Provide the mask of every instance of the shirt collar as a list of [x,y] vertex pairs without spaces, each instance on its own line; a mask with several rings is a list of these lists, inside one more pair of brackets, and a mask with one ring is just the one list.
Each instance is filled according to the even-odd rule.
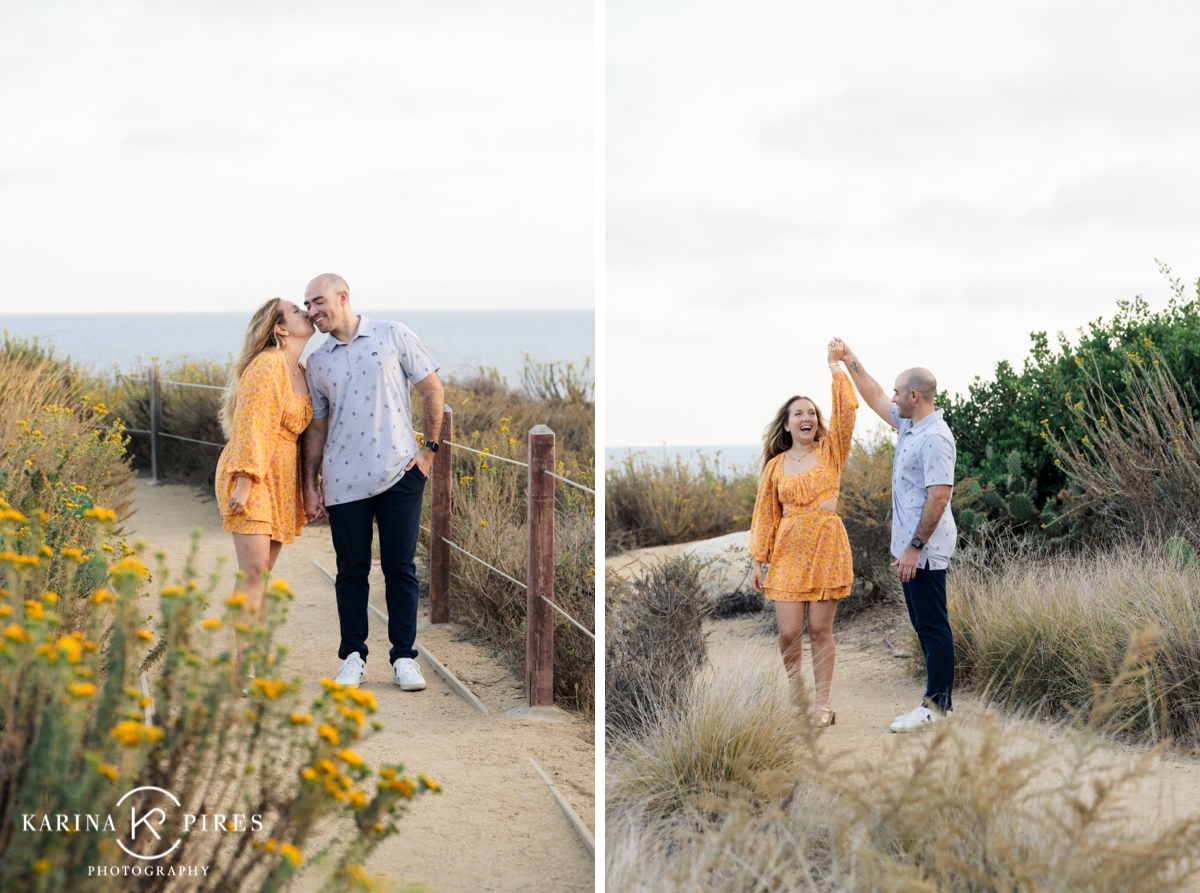
[[[359,313],[359,323],[351,341],[355,340],[360,337],[365,337],[370,335],[373,324],[365,315]],[[342,342],[331,334],[326,343],[327,350],[331,351],[338,346],[346,346],[351,342]]]
[[941,421],[944,411],[943,409],[936,409],[919,422],[913,425],[910,430],[914,433],[921,431],[935,423]]

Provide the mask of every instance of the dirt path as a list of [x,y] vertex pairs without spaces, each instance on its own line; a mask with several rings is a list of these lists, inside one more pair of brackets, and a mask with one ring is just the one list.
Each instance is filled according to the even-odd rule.
[[[357,748],[369,762],[403,761],[410,770],[426,772],[444,786],[444,793],[419,799],[401,823],[401,834],[382,845],[367,866],[401,881],[421,883],[436,893],[532,890],[593,891],[594,862],[527,759],[533,756],[589,827],[594,830],[594,734],[592,725],[579,717],[560,724],[510,718],[505,712],[524,703],[524,680],[511,672],[487,648],[455,639],[463,630],[455,626],[419,631],[418,640],[470,688],[492,713],[486,718],[452,690],[424,661],[421,666],[428,685],[423,692],[404,693],[391,684],[386,629],[372,614],[367,679],[363,686],[376,694],[383,731]],[[283,674],[303,677],[302,700],[317,696],[321,676],[333,677],[340,666],[334,591],[311,561],[333,570],[336,565],[328,528],[319,525],[282,550],[274,575],[287,580],[296,595],[281,639],[290,645]],[[149,552],[166,551],[170,568],[182,567],[194,528],[202,531],[198,569],[204,574],[224,557],[221,586],[231,588],[236,566],[231,537],[222,531],[216,504],[195,487],[138,482],[129,540],[145,539]],[[382,577],[376,566],[371,579],[371,601],[384,610]],[[304,877],[299,889],[317,889],[318,877]],[[424,602],[417,621],[427,620],[428,602]]]
[[[925,678],[913,671],[923,667],[919,653],[906,659],[896,659],[885,638],[902,651],[908,648],[909,621],[901,605],[871,609],[853,617],[839,617],[835,624],[837,655],[831,702],[837,713],[836,724],[823,732],[822,744],[850,766],[881,757],[900,738],[887,730],[894,716],[906,713],[921,702]],[[1155,760],[1154,771],[1145,779],[1137,801],[1138,818],[1153,822],[1168,822],[1200,811],[1200,759],[1177,750],[1169,750]],[[747,659],[748,654],[779,662],[781,678],[783,673],[775,636],[766,632],[762,614],[706,622],[709,661],[715,665]],[[637,571],[682,551],[683,545],[629,553],[606,560],[608,570],[627,577]],[[1144,750],[1133,746],[1113,745],[1113,761],[1132,760],[1144,754]],[[1029,721],[1028,725],[1039,735],[1052,736],[1053,728],[1047,724]],[[956,705],[974,701],[970,693],[955,692]],[[806,644],[805,677],[811,682],[810,656]]]

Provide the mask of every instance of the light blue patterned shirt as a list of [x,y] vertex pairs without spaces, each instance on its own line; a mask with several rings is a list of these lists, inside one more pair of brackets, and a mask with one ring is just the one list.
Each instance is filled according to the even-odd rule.
[[[897,405],[891,404],[891,417],[898,430],[892,480],[892,506],[893,512],[891,550],[892,556],[898,559],[915,534],[928,493],[927,487],[935,485],[953,485],[956,456],[956,446],[953,435],[943,418],[943,409],[936,410],[916,424],[899,416]],[[957,532],[949,501],[941,518],[921,551],[918,563],[918,568],[945,569],[955,549]]]
[[440,368],[416,335],[403,324],[387,321],[374,321],[360,315],[358,328],[348,344],[331,337],[308,357],[307,378],[312,400],[314,418],[330,417],[322,467],[322,489],[326,506],[356,501],[384,492],[398,482],[418,450],[411,419],[410,387]]

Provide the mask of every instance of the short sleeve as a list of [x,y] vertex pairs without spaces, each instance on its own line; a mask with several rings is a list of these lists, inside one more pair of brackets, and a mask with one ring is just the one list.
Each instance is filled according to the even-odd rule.
[[832,413],[827,434],[834,461],[838,467],[843,466],[850,451],[855,423],[858,400],[848,375],[840,369],[834,373],[832,384]]
[[770,562],[777,531],[782,515],[782,506],[779,501],[775,476],[775,472],[781,460],[778,456],[768,462],[761,475],[752,521],[750,541],[750,552],[753,558],[762,562]]
[[931,434],[924,443],[921,452],[921,461],[925,486],[949,485],[953,487],[956,456],[956,447],[952,440],[940,434]]
[[407,378],[414,383],[419,382],[441,367],[413,331],[402,324],[396,324],[394,329],[398,344],[397,345],[400,355],[400,364]]
[[257,483],[265,477],[270,459],[270,449],[281,423],[283,388],[288,386],[286,374],[278,360],[278,351],[263,351],[250,364],[239,378],[232,432],[226,448],[226,467],[231,477],[246,477]]
[[316,370],[317,364],[311,356],[306,371],[306,375],[313,411],[313,418],[323,418],[329,414],[329,404],[328,395],[322,387],[320,381],[320,377]]

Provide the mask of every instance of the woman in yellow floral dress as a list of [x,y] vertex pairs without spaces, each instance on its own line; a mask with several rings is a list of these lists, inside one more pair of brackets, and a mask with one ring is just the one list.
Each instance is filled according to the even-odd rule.
[[[836,510],[841,471],[849,452],[858,402],[849,377],[838,365],[845,347],[837,338],[829,343],[828,362],[833,374],[832,390],[833,408],[828,427],[814,401],[806,397],[792,397],[782,406],[764,433],[763,465],[751,530],[752,580],[753,588],[775,602],[782,657],[790,680],[800,672],[803,652],[802,636],[806,620],[812,652],[816,711],[810,721],[817,726],[833,725],[837,716],[829,705],[835,653],[832,628],[838,600],[849,594],[853,578],[851,552],[847,535]],[[763,563],[770,565],[764,581]]]
[[260,307],[250,321],[241,353],[231,370],[219,419],[228,440],[217,465],[216,492],[225,530],[232,533],[248,609],[261,612],[265,604],[265,574],[273,569],[281,547],[300,535],[305,521],[301,485],[298,439],[312,418],[312,407],[300,354],[315,330],[302,307],[275,297]]

